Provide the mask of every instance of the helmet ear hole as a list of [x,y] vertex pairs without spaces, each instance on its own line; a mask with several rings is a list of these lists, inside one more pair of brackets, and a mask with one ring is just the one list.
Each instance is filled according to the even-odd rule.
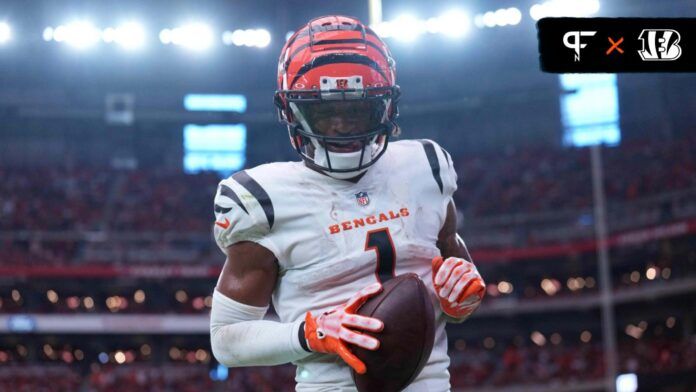
[[280,91],[276,91],[274,95],[274,104],[278,110],[279,117],[282,121],[291,122],[292,118],[287,107],[286,103],[281,95]]
[[274,104],[278,109],[283,110],[285,105],[284,104],[282,96],[281,98],[281,93],[278,91],[276,91],[274,95]]

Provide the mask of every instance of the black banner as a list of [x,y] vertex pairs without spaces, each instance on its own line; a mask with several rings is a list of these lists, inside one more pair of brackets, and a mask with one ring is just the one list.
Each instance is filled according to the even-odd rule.
[[537,22],[541,70],[546,72],[559,73],[608,73],[631,72],[696,72],[696,18],[543,18]]

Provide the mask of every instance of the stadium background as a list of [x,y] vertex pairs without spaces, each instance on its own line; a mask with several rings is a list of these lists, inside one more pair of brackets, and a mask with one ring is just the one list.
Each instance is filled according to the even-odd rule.
[[[377,14],[366,1],[101,1],[4,1],[0,3],[0,390],[182,390],[293,390],[294,367],[223,369],[210,355],[207,318],[211,292],[224,259],[211,238],[212,198],[221,173],[270,161],[297,159],[272,106],[277,57],[287,34],[315,16],[337,13],[357,16],[366,22]],[[453,389],[497,391],[606,390],[620,373],[620,389],[690,391],[696,387],[696,153],[696,76],[688,74],[628,74],[573,78],[539,72],[534,19],[543,16],[696,16],[695,3],[675,0],[555,1],[537,5],[532,1],[383,1],[378,29],[392,49],[403,94],[400,122],[404,138],[433,138],[450,151],[458,167],[460,229],[489,287],[480,311],[465,324],[448,326]],[[605,141],[599,152],[605,200],[610,281],[602,292],[597,248],[591,148],[571,145]],[[606,350],[602,305],[614,316],[615,374],[607,373]],[[233,33],[236,29],[267,29],[262,32]]]

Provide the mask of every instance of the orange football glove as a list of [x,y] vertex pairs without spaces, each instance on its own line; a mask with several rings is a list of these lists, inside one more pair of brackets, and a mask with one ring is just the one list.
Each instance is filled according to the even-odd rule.
[[462,258],[450,257],[445,260],[439,256],[432,259],[432,270],[433,284],[441,305],[442,310],[448,315],[457,319],[462,319],[467,317],[476,310],[485,294],[485,284],[481,276],[473,263]]
[[377,282],[359,291],[346,303],[315,317],[308,311],[305,317],[305,337],[311,350],[316,352],[337,354],[352,368],[359,374],[366,373],[366,365],[352,353],[345,344],[349,343],[371,351],[379,348],[380,342],[376,338],[356,332],[347,327],[352,327],[374,332],[380,332],[384,326],[383,322],[378,319],[354,314],[368,299],[382,291],[382,285]]

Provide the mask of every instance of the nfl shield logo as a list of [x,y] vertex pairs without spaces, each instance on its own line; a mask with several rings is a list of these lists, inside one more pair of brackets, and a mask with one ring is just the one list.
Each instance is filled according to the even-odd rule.
[[365,206],[369,204],[369,197],[367,193],[365,192],[358,192],[360,193],[356,193],[355,195],[357,202],[360,206]]

